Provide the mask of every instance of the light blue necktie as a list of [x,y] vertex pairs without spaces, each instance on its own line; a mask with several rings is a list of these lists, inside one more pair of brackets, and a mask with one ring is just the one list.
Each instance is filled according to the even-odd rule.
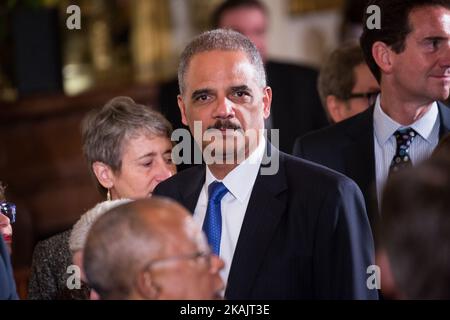
[[216,255],[220,255],[221,232],[222,228],[221,205],[221,201],[222,199],[228,191],[224,184],[220,182],[215,181],[209,185],[208,190],[208,204],[206,214],[203,225],[203,230],[205,233],[212,250]]

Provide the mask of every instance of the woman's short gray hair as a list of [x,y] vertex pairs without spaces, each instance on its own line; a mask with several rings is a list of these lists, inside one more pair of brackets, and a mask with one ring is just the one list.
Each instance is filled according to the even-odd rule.
[[109,101],[101,108],[95,109],[88,113],[83,120],[81,128],[84,154],[89,166],[89,170],[94,178],[95,176],[92,170],[92,164],[98,161],[108,165],[114,172],[120,172],[122,161],[122,153],[125,140],[138,134],[147,133],[155,136],[166,137],[170,140],[172,132],[172,126],[164,116],[158,112],[153,110],[149,107],[136,103],[129,97],[120,96]]
[[99,203],[94,207],[89,210],[80,217],[80,218],[75,224],[72,229],[71,235],[69,239],[69,246],[70,250],[73,254],[78,251],[83,249],[87,238],[87,236],[91,227],[98,218],[110,210],[122,204],[132,201],[128,199],[117,199],[119,200],[104,201]]
[[229,51],[241,51],[246,54],[250,62],[255,68],[257,76],[257,81],[260,87],[262,88],[266,87],[266,75],[262,59],[255,45],[245,36],[238,32],[232,30],[216,29],[217,30],[208,31],[201,34],[192,40],[187,46],[182,53],[178,70],[178,77],[180,93],[183,94],[185,89],[185,77],[190,61],[194,55],[204,52],[216,50]]

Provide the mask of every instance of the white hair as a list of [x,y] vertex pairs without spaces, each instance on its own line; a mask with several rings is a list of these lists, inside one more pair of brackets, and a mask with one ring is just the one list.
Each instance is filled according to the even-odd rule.
[[114,200],[101,202],[83,214],[73,227],[69,241],[69,247],[72,253],[72,254],[78,251],[83,249],[87,238],[88,233],[91,227],[97,219],[105,213],[114,208],[122,204],[128,203],[132,200],[128,199],[120,199],[118,200]]

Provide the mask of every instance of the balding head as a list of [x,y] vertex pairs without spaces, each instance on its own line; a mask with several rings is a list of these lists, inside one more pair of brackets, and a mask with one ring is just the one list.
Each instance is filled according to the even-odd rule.
[[[221,288],[218,270],[211,271],[209,264],[210,257],[199,259],[197,253],[207,253],[209,249],[203,234],[185,208],[170,200],[155,197],[148,199],[143,199],[117,207],[104,215],[94,224],[89,234],[84,251],[84,267],[89,284],[104,299],[212,299],[215,292]],[[179,271],[176,267],[182,267]]]

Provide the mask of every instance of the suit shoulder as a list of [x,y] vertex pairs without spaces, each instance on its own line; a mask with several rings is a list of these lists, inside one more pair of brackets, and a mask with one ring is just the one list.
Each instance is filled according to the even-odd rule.
[[318,70],[312,67],[304,65],[291,63],[282,62],[270,60],[266,65],[267,71],[270,77],[270,73],[277,73],[286,77],[294,77],[298,76],[306,78],[310,78],[314,79],[318,77]]
[[336,171],[329,168],[313,162],[293,156],[285,154],[283,154],[288,180],[292,180],[294,184],[299,181],[303,181],[306,183],[313,183],[323,189],[335,189],[337,186],[340,190],[344,190],[348,188],[358,188],[355,182],[346,176]]
[[343,141],[343,137],[349,132],[366,128],[371,114],[369,109],[364,112],[356,115],[343,121],[339,122],[309,133],[296,139],[295,143],[296,147],[299,144],[311,144],[316,145],[325,141],[329,144],[333,142],[339,143]]
[[190,168],[181,171],[171,177],[160,183],[156,186],[154,194],[157,195],[164,195],[173,194],[174,190],[179,186],[183,186],[190,185],[195,181],[202,179],[204,170],[204,165],[197,165]]

